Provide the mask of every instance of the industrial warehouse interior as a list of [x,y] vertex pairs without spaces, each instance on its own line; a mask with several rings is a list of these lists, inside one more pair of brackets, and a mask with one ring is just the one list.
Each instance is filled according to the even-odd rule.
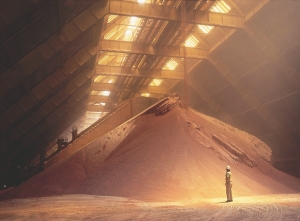
[[[1,0],[0,8],[0,220],[300,220],[300,12],[300,1],[296,0]],[[226,202],[225,174],[227,165],[231,166],[233,202]]]

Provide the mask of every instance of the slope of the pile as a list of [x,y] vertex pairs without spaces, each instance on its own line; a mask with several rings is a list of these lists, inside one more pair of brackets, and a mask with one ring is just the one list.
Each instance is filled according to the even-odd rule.
[[164,200],[179,200],[199,198],[221,197],[225,195],[225,166],[230,165],[232,169],[233,179],[233,197],[242,196],[281,193],[294,193],[300,190],[300,180],[274,169],[269,163],[271,153],[269,147],[255,137],[214,119],[191,110],[181,109],[177,103],[163,107],[164,112],[149,113],[124,124],[99,139],[65,161],[48,169],[34,178],[25,182],[14,190],[9,192],[6,196],[11,197],[45,196],[75,193],[111,196],[121,196],[139,199]]

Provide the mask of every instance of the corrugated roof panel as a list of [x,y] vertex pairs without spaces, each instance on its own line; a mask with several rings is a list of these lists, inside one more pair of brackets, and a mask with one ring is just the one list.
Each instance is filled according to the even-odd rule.
[[67,105],[65,104],[61,105],[58,109],[59,109],[64,113],[66,113],[69,109]]
[[39,99],[41,99],[47,95],[52,89],[48,83],[47,80],[45,80],[42,82],[34,88],[32,89],[32,93]]
[[65,94],[67,93],[63,90],[60,90],[57,94],[59,97],[60,98],[63,100],[67,99],[68,95],[69,94]]
[[21,106],[17,103],[15,104],[4,113],[6,114],[4,114],[11,123],[15,122],[18,119],[26,112],[20,107]]
[[22,146],[25,147],[31,144],[31,141],[26,137],[28,136],[26,136],[22,138],[21,143]]
[[44,43],[40,45],[37,48],[37,50],[41,53],[44,58],[48,60],[49,59],[55,54],[55,51],[46,43]]
[[[81,101],[79,104],[74,107],[74,109],[78,112],[82,112],[83,110],[84,108],[85,110],[85,106]],[[75,118],[75,120],[76,120],[76,119]]]
[[70,108],[74,106],[77,102],[73,97],[70,97],[67,101],[67,106]]
[[17,70],[14,68],[10,68],[1,75],[1,81],[5,83],[5,85],[9,88],[13,88],[22,82],[22,80],[28,75],[23,72],[21,72]]
[[49,85],[53,88],[57,87],[58,86],[60,82],[58,82],[58,80],[53,76],[49,76],[46,80]]
[[32,141],[36,140],[40,135],[40,133],[37,129],[33,129],[33,130],[29,132],[26,136]]
[[[20,128],[16,128],[10,132],[9,135],[10,140],[15,141],[19,140],[20,139],[24,136],[24,133],[20,132],[22,131],[18,129]],[[12,142],[10,145],[11,145],[14,143]]]
[[37,101],[38,100],[33,98],[33,97],[27,95],[25,96],[18,102],[22,108],[26,111],[27,111],[33,107]]
[[25,134],[32,128],[33,128],[34,125],[32,121],[28,118],[26,120],[21,123],[18,127],[23,134]]
[[[13,34],[5,43],[7,50],[10,54],[10,56],[13,61],[17,61],[26,55],[55,32],[58,30],[58,24],[57,11],[53,3],[49,5],[50,9],[37,19],[35,19],[23,28],[15,27],[19,29],[14,36]],[[47,2],[53,2],[51,1],[44,1]],[[36,16],[32,15],[34,17]]]
[[88,79],[84,73],[82,73],[80,74],[73,79],[75,80],[73,80],[75,84],[79,87],[85,83]]
[[66,113],[68,112],[69,108],[68,109],[67,105],[61,105],[56,111],[55,109],[55,113],[60,117],[61,117]]
[[37,50],[34,50],[31,52],[26,56],[18,62],[25,71],[30,74],[32,73],[42,66],[45,62],[46,61]]
[[56,124],[57,123],[59,119],[58,115],[54,112],[52,114],[47,117],[45,121],[50,125]]
[[30,116],[31,121],[35,124],[37,124],[41,121],[43,116],[40,112],[37,111],[32,114]]
[[73,56],[73,59],[80,65],[81,65],[88,61],[92,56],[85,48],[81,50],[80,50],[77,54]]
[[55,110],[55,113],[59,118],[63,116],[66,110],[63,108],[57,108],[59,109]]
[[97,44],[93,42],[89,44],[85,47],[86,51],[87,49],[91,55],[94,55],[100,51],[100,45],[97,45]]
[[47,41],[47,42],[51,47],[53,49],[56,51],[58,51],[62,49],[65,45],[63,41],[61,39],[57,34],[54,34],[54,35],[50,37]]
[[63,41],[68,42],[73,40],[81,34],[81,30],[79,29],[75,23],[71,22],[70,22],[66,25],[65,25],[62,31],[61,38]]
[[8,136],[2,136],[1,141],[1,143],[0,154],[5,152],[10,146],[12,143],[12,142],[9,138]]
[[53,75],[59,82],[63,82],[67,77],[67,76],[63,71],[62,69],[57,69]]
[[68,95],[72,94],[76,89],[77,91],[78,86],[72,81],[68,83],[65,89],[65,91]]
[[84,73],[87,78],[90,78],[94,76],[95,72],[94,70],[85,70]]
[[43,104],[40,108],[41,111],[46,115],[47,115],[53,111],[57,106],[50,100],[49,100]]
[[62,103],[60,102],[64,101],[57,95],[56,95],[51,98],[51,99],[54,104],[58,106],[60,104]]
[[48,124],[44,121],[40,123],[37,127],[38,131],[42,134],[43,133],[49,128],[49,124]]
[[95,16],[90,10],[86,10],[78,16],[73,20],[76,25],[82,30],[80,31],[84,31],[90,27],[97,22],[97,18]]
[[69,75],[76,71],[79,67],[80,67],[76,61],[75,63],[75,60],[71,58],[70,60],[69,58],[69,60],[65,62],[63,69],[63,70],[65,73],[65,74]]
[[8,24],[17,18],[21,16],[28,10],[33,6],[32,2],[31,2],[27,0],[11,0],[9,1],[1,2],[0,12],[1,16],[2,19]]
[[80,101],[86,94],[80,90],[81,91],[78,91],[73,95],[74,99],[77,99],[75,100]]
[[0,83],[0,99],[2,97],[9,92],[9,90],[8,86],[4,84],[3,80],[1,78]]
[[1,117],[0,115],[0,123],[1,121],[0,126],[0,131],[6,131],[6,130],[11,124],[11,123],[6,117],[2,115]]
[[108,12],[107,8],[103,7],[103,2],[102,4],[100,0],[98,3],[93,4],[93,6],[89,8],[96,17],[97,19],[101,19],[104,15],[108,13]]

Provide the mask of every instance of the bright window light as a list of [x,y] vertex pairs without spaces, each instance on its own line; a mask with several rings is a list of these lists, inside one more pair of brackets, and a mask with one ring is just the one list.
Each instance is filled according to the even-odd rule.
[[159,86],[162,82],[162,80],[160,79],[153,79],[151,83],[148,85],[153,86]]
[[105,106],[107,104],[105,103],[95,103],[94,105],[98,106],[102,105],[100,106]]
[[195,47],[199,42],[199,41],[195,36],[191,34],[186,40],[184,44],[186,47]]
[[98,95],[100,93],[97,91],[91,91],[91,95]]
[[110,95],[110,91],[101,91],[99,95],[105,96],[109,96]]
[[115,26],[105,34],[104,39],[110,39],[117,33],[118,29],[118,25]]
[[150,3],[152,1],[150,0],[137,0],[137,2],[142,3]]
[[130,20],[130,25],[136,25],[136,24],[138,20],[138,18],[136,17],[131,17]]
[[207,34],[208,33],[212,30],[214,26],[202,25],[198,25],[199,29],[203,32]]
[[141,96],[145,97],[149,97],[150,95],[150,93],[142,93]]
[[131,30],[126,30],[125,35],[123,40],[126,41],[132,41],[133,38],[133,34]]
[[107,65],[118,66],[122,66],[124,61],[125,61],[128,55],[129,54],[121,53],[110,52],[109,54],[104,55],[99,59],[98,64],[101,65]]
[[170,59],[165,65],[163,68],[165,70],[175,70],[178,65],[178,63],[172,59]]
[[231,9],[226,3],[225,1],[222,0],[218,1],[208,10],[212,12],[222,13],[226,13],[230,11]]
[[107,23],[110,23],[118,17],[118,15],[109,15]]
[[96,78],[95,76],[94,82],[99,82],[104,78],[106,77],[104,76],[97,76]]

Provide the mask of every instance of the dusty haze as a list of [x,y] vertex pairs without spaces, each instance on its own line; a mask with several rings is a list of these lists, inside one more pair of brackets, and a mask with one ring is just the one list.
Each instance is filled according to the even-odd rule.
[[121,125],[114,130],[93,142],[69,158],[46,170],[2,196],[4,198],[16,198],[50,196],[72,194],[88,194],[92,195],[125,197],[133,199],[157,201],[186,200],[216,198],[225,197],[225,169],[227,165],[231,165],[233,177],[233,198],[238,197],[284,193],[296,193],[300,191],[300,180],[279,171],[270,165],[271,149],[255,137],[217,120],[190,109],[184,108],[178,97],[173,96],[155,110],[152,109],[144,114]]

